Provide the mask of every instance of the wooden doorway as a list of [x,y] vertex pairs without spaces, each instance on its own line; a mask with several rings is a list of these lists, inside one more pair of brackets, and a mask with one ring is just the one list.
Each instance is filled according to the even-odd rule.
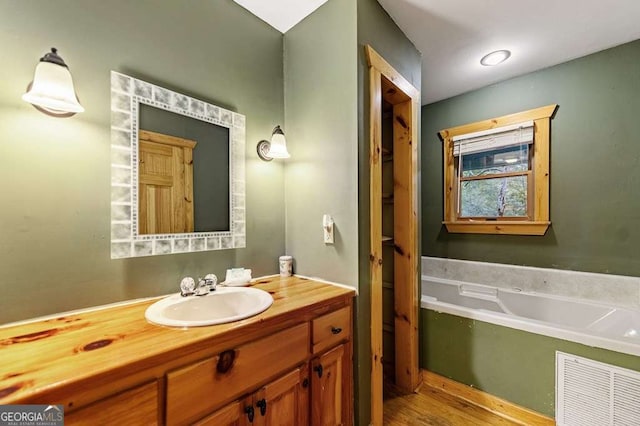
[[[365,47],[369,67],[370,171],[370,245],[371,341],[371,424],[382,425],[383,411],[383,264],[390,251],[383,249],[383,244],[391,248],[393,267],[393,287],[394,377],[396,387],[405,392],[413,392],[420,384],[418,357],[418,281],[419,266],[417,212],[417,167],[418,113],[420,106],[420,93],[369,45]],[[389,103],[392,116],[392,149],[383,150],[382,141],[383,103]],[[383,193],[383,163],[390,155],[393,173],[392,193]],[[383,235],[383,204],[392,206],[392,235]]]

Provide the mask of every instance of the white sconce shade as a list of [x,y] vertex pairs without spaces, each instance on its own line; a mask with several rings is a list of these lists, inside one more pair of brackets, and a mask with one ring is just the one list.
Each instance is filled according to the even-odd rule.
[[84,108],[79,104],[74,88],[72,78],[67,66],[64,62],[61,57],[57,55],[57,49],[54,48],[41,59],[36,68],[33,81],[27,92],[22,96],[23,100],[32,104],[37,108],[56,116],[65,116],[72,115],[79,112],[83,112]]
[[274,158],[290,158],[290,154],[288,152],[286,144],[286,140],[283,132],[279,125],[274,128],[270,142],[265,140],[259,141],[257,148],[258,154],[261,159],[265,161],[270,161]]
[[277,126],[273,131],[269,151],[267,155],[273,158],[290,158],[290,154],[288,152],[286,144],[286,140],[283,132],[280,127],[281,126]]

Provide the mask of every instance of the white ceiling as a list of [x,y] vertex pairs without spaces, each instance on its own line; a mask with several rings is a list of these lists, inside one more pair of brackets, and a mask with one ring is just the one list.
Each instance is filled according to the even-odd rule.
[[[560,63],[640,38],[640,0],[394,0],[378,0],[389,14],[423,55],[422,78],[422,103],[426,104]],[[481,66],[479,61],[485,54],[498,49],[511,49],[512,57],[502,64],[492,67]]]
[[[377,0],[422,53],[422,104],[431,103],[530,72],[564,62],[640,38],[640,0],[401,0]],[[233,0],[284,33],[328,0]],[[507,49],[513,52],[509,61],[494,67],[484,67],[478,62],[485,54],[497,49]]]
[[237,3],[267,23],[281,32],[284,33],[306,17],[328,0],[233,0]]

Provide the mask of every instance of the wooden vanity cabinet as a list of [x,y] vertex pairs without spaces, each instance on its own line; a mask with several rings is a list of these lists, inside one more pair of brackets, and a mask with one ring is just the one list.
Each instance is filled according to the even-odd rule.
[[[0,404],[54,404],[64,406],[65,424],[188,425],[245,425],[258,426],[353,425],[352,344],[352,317],[353,291],[296,276],[285,278],[266,278],[254,284],[274,296],[274,306],[259,316],[242,322],[184,330],[151,325],[144,318],[144,311],[152,302],[146,301],[19,325],[0,330],[0,342],[5,342],[0,370]],[[249,421],[248,411],[253,411],[253,422]]]
[[[206,359],[169,372],[166,377],[166,422],[170,425],[195,424],[199,425],[250,426],[352,425],[351,323],[351,306],[346,306],[317,317],[303,323]],[[225,356],[233,359],[225,361]]]

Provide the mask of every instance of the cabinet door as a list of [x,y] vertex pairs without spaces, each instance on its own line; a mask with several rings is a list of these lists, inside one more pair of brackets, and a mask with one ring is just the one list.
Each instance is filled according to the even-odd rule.
[[249,414],[248,411],[254,409],[253,404],[253,398],[250,396],[243,400],[234,402],[220,409],[203,419],[195,423],[194,426],[243,426],[252,425],[249,419],[250,415],[252,421],[255,414]]
[[309,398],[308,387],[308,369],[305,365],[268,384],[255,394],[254,399],[256,426],[297,426],[308,425],[308,404]]
[[329,425],[333,426],[345,424],[346,420],[343,408],[343,384],[345,345],[343,344],[312,360],[311,383],[311,404],[312,408],[311,413],[311,424],[314,426],[320,426]]
[[148,383],[96,402],[64,416],[64,423],[67,425],[105,425],[110,423],[117,419],[117,424],[128,425],[158,425],[158,386],[157,381]]

